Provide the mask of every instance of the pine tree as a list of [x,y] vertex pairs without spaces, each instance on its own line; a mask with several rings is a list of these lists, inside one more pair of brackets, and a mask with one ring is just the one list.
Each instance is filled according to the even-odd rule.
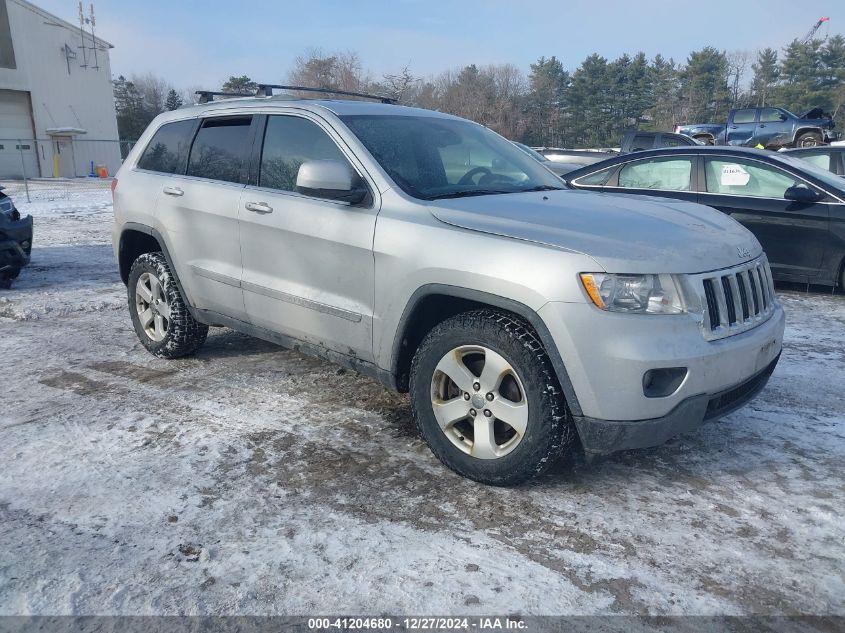
[[682,71],[680,76],[685,102],[685,116],[691,121],[722,121],[726,119],[729,107],[730,97],[727,85],[728,81],[728,64],[726,54],[709,46],[690,54],[686,67]]
[[752,66],[754,74],[751,87],[752,93],[755,104],[759,107],[765,106],[770,103],[769,96],[775,87],[779,76],[778,59],[777,51],[770,48],[766,48],[758,52],[757,56],[757,60]]
[[228,80],[222,84],[222,91],[227,92],[254,93],[257,88],[257,83],[245,75],[240,76],[230,76]]
[[569,74],[558,59],[554,55],[550,58],[540,57],[536,63],[530,65],[529,90],[526,100],[526,107],[528,118],[528,141],[534,144],[548,146],[555,146],[563,144],[563,137],[566,133],[564,119],[562,115],[566,107],[566,100],[570,79]]
[[175,90],[176,89],[170,89],[167,95],[165,106],[166,110],[171,111],[175,110],[179,108],[183,105],[183,100]]

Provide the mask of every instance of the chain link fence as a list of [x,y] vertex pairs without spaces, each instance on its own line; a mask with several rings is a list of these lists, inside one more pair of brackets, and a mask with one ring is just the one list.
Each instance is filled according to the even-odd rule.
[[55,136],[47,139],[0,139],[0,183],[4,188],[5,194],[28,202],[66,198],[70,191],[99,190],[109,187],[112,177],[133,146],[135,141],[92,140],[68,136]]

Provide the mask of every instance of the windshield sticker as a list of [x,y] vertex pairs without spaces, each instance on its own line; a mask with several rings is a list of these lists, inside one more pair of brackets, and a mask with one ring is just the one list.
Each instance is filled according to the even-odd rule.
[[721,179],[720,184],[723,186],[743,186],[747,185],[750,179],[750,175],[742,166],[735,164],[724,164],[721,170]]

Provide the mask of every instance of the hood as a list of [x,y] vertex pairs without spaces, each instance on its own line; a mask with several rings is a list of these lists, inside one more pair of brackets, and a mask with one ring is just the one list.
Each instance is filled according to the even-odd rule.
[[482,196],[435,201],[430,208],[433,215],[441,221],[458,227],[542,244],[590,256],[607,272],[652,273],[697,273],[733,266],[759,256],[762,250],[753,234],[725,214],[699,204],[656,197],[568,190]]

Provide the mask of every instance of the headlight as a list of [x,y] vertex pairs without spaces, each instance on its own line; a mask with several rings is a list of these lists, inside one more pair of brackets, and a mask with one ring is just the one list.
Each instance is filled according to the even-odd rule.
[[580,277],[586,291],[593,302],[599,309],[616,312],[650,314],[678,314],[686,312],[679,285],[673,276],[668,274],[646,275],[595,273],[582,273]]

